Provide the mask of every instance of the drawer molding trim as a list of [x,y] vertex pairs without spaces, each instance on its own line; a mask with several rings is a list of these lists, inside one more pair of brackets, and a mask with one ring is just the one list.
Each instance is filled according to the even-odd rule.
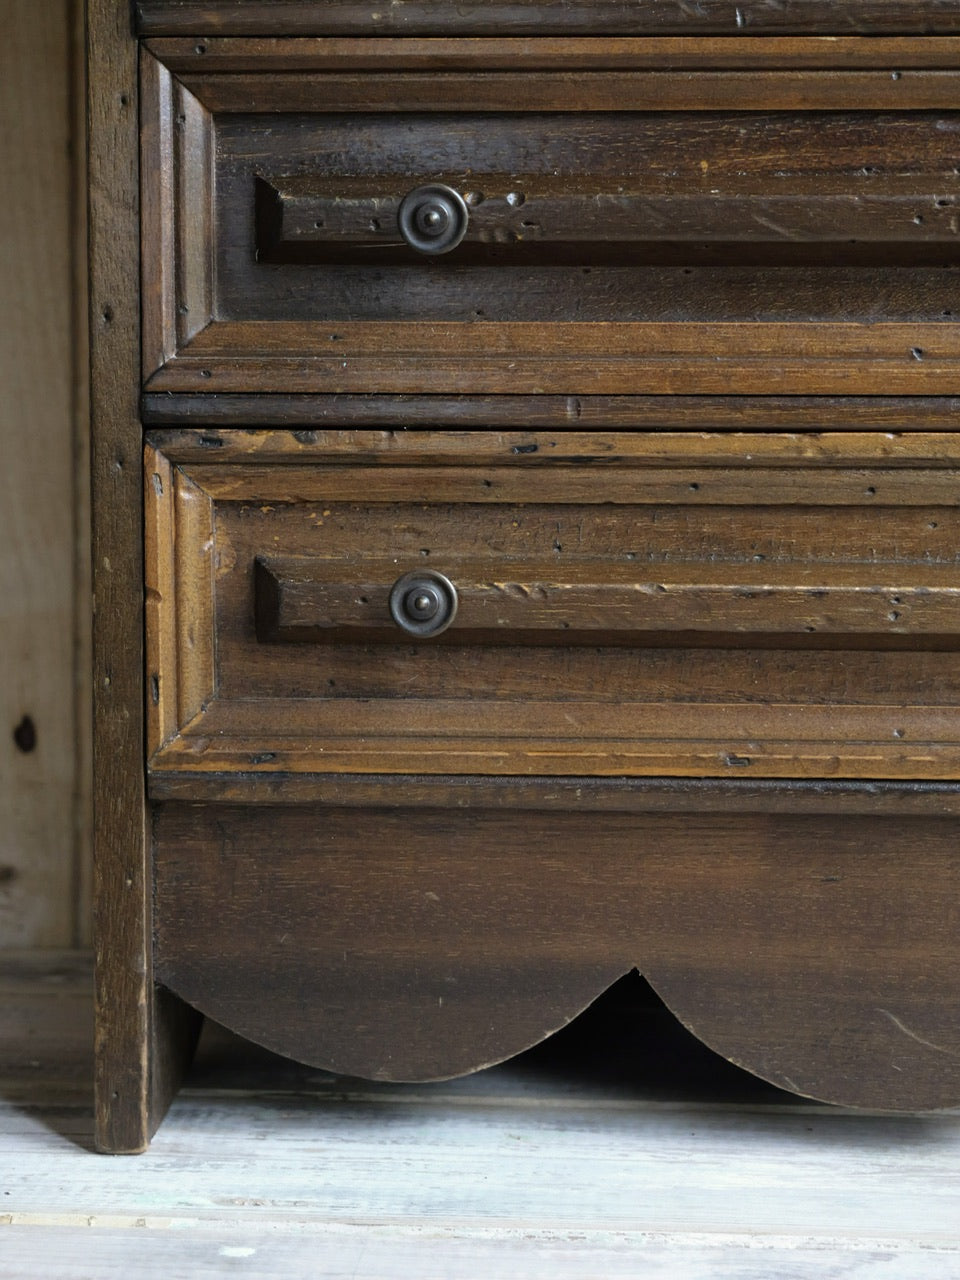
[[433,0],[397,0],[389,6],[365,0],[328,0],[320,7],[312,0],[135,0],[134,13],[140,33],[195,36],[200,30],[230,36],[266,36],[272,32],[309,36],[319,33],[369,35],[374,31],[412,35],[528,34],[542,38],[552,33],[610,37],[633,33],[657,36],[718,33],[722,43],[743,44],[762,34],[767,39],[813,32],[849,39],[851,30],[875,38],[886,33],[933,34],[958,32],[960,25],[953,0],[799,0],[780,0],[775,6],[764,0],[700,0],[695,6],[671,0],[645,0],[644,5],[626,4],[621,0],[574,0],[559,7],[551,0],[485,0],[453,6]]

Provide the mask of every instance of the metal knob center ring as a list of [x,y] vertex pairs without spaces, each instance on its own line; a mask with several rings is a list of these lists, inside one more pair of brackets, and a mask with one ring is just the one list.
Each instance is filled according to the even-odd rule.
[[403,239],[412,248],[423,254],[438,255],[452,251],[463,239],[467,230],[469,215],[466,203],[457,191],[443,184],[429,184],[413,189],[402,199],[398,211],[398,228]]
[[420,638],[438,635],[452,623],[457,613],[458,599],[455,585],[443,575],[432,571],[413,571],[400,577],[391,590],[389,600],[390,613],[397,626],[407,634]]

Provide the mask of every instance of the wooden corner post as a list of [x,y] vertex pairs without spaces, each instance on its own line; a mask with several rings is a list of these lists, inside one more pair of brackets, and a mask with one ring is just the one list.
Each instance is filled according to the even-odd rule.
[[139,251],[137,44],[131,31],[129,6],[121,0],[87,0],[91,397],[93,518],[96,1038],[96,1143],[101,1150],[117,1153],[143,1150],[165,1111],[195,1041],[197,1015],[154,985],[152,970],[149,819],[144,786],[142,499],[141,426],[139,412],[140,348]]

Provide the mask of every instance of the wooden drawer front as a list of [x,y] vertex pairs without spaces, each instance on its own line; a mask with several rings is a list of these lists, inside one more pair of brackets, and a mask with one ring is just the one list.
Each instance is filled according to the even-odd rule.
[[[954,779],[960,777],[960,520],[956,480],[960,435],[786,435],[313,432],[172,432],[152,435],[146,463],[150,744],[152,777],[315,773],[791,777]],[[390,593],[397,578],[426,571],[443,573],[459,594],[459,610],[446,631],[426,639],[405,633],[391,618]]]
[[[960,342],[953,318],[959,266],[960,40],[731,40],[402,40],[152,41],[144,58],[145,383],[151,392],[698,394],[960,394]],[[449,226],[455,245],[441,254],[412,248],[400,231],[407,211]],[[443,243],[417,232],[426,249]]]

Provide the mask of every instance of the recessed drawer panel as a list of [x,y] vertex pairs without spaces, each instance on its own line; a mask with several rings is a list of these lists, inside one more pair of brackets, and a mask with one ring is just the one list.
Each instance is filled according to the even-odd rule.
[[835,436],[372,432],[183,432],[156,432],[147,456],[149,709],[152,774],[312,773],[960,778],[960,522],[956,476],[960,439],[955,435]]
[[960,394],[960,342],[954,317],[959,259],[960,42],[825,40],[755,42],[727,41],[449,40],[153,41],[145,58],[145,173],[160,175],[145,205],[145,377],[148,391],[502,394]]

